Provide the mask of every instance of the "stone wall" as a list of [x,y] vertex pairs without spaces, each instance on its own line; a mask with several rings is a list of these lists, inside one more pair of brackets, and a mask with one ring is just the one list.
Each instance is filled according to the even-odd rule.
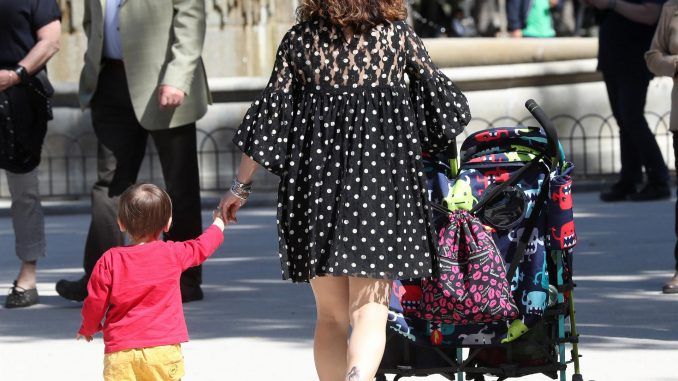
[[[604,85],[595,72],[595,59],[574,61],[452,68],[443,70],[460,86],[468,98],[474,120],[460,138],[459,143],[470,132],[494,126],[514,126],[520,123],[534,124],[523,104],[529,98],[534,98],[554,120],[567,155],[577,166],[577,176],[593,179],[619,171],[619,144],[616,124],[611,114]],[[95,140],[92,131],[89,113],[63,104],[55,109],[55,119],[50,125],[44,149],[40,177],[42,194],[58,197],[77,197],[86,195],[96,178]],[[206,116],[198,122],[199,155],[201,171],[201,185],[204,191],[216,191],[227,186],[239,161],[239,152],[230,142],[233,131],[238,125],[252,98],[266,83],[266,77],[211,79],[211,86],[216,99],[223,100],[211,106]],[[657,78],[651,82],[647,97],[646,115],[668,163],[672,168],[673,154],[670,137],[667,130],[672,82],[670,78]],[[151,144],[148,156],[142,167],[140,180],[162,183],[160,166]],[[277,178],[260,170],[255,180],[259,190],[276,190]],[[75,86],[64,86],[59,90],[68,97],[74,97]],[[7,197],[8,193],[4,181],[4,177],[0,177],[0,197]]]
[[[594,178],[602,175],[615,173],[619,168],[618,134],[615,122],[611,115],[604,85],[595,69],[596,41],[591,39],[543,39],[539,40],[473,39],[424,40],[433,59],[460,87],[468,97],[474,119],[468,132],[493,126],[508,126],[522,123],[533,124],[523,106],[525,99],[535,98],[555,121],[567,153],[577,164],[577,174]],[[215,101],[204,118],[198,122],[201,175],[201,184],[204,190],[224,189],[232,177],[239,155],[230,142],[233,129],[238,125],[251,100],[265,86],[279,39],[294,21],[294,3],[289,0],[208,0],[208,33],[204,56]],[[88,111],[82,112],[76,105],[77,80],[85,41],[77,21],[82,18],[82,0],[60,1],[64,10],[62,50],[50,64],[51,74],[57,89],[55,119],[50,125],[40,169],[41,189],[43,194],[57,197],[84,196],[95,181],[96,147]],[[668,163],[673,165],[673,153],[667,129],[672,81],[667,78],[656,78],[651,84],[648,94],[646,112]],[[143,166],[140,180],[162,183],[159,164],[150,144],[148,157]],[[276,189],[276,179],[260,170],[257,180],[260,189]],[[0,177],[0,198],[8,195],[4,177]]]

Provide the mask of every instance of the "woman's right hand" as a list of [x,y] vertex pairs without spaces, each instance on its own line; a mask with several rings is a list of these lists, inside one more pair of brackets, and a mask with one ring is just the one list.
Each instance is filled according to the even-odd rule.
[[221,212],[221,216],[225,223],[228,224],[232,222],[237,224],[236,212],[247,202],[235,195],[230,189],[222,198],[219,204],[219,209]]
[[[232,223],[237,223],[236,214],[239,209],[248,201],[239,197],[234,194],[230,189],[222,198],[219,204],[219,209],[221,212],[222,218],[226,224]],[[244,153],[241,157],[241,161],[239,167],[236,178],[240,183],[251,184],[251,180],[258,166],[256,162]]]

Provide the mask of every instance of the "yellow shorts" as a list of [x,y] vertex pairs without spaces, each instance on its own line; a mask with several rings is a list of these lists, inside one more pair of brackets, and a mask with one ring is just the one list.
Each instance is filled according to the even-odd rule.
[[106,354],[104,358],[104,381],[149,381],[180,380],[184,375],[184,362],[180,344],[125,350]]

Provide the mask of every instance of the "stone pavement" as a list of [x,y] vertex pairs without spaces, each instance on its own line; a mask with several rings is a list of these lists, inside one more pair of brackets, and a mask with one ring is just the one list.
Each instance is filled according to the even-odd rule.
[[[582,370],[586,380],[678,380],[678,296],[661,295],[661,283],[672,274],[673,226],[673,204],[668,201],[639,204],[600,204],[595,193],[576,193],[575,201],[580,242],[577,250],[575,268],[577,315],[581,337]],[[311,347],[314,313],[310,287],[281,282],[276,252],[275,211],[271,208],[246,208],[240,217],[240,223],[227,229],[225,243],[205,265],[205,301],[187,304],[186,313],[192,341],[184,345],[187,374],[184,381],[209,380],[315,380]],[[73,340],[80,321],[80,304],[64,301],[54,293],[54,282],[62,277],[75,278],[80,275],[82,250],[89,220],[88,215],[51,215],[47,217],[48,258],[40,262],[39,285],[41,304],[25,310],[0,310],[0,380],[24,381],[101,380],[103,344],[100,335],[91,343]],[[0,301],[15,275],[18,263],[13,253],[13,238],[10,219],[3,216],[0,220]],[[544,376],[530,376],[523,380],[546,380]],[[430,376],[429,381],[442,379]]]

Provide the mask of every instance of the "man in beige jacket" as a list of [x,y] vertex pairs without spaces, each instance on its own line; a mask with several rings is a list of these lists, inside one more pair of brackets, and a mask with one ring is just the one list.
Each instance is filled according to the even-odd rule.
[[[675,167],[678,168],[678,88],[677,84],[678,78],[678,0],[668,0],[663,6],[655,33],[649,51],[645,53],[645,59],[649,69],[654,75],[670,77],[674,80],[671,95],[671,107],[669,129],[672,134]],[[662,289],[664,294],[678,294],[678,202],[676,202],[674,217],[674,232],[676,239],[676,243],[674,247],[674,275],[668,282],[664,284]]]
[[[90,107],[94,130],[98,140],[98,179],[92,190],[92,219],[85,247],[84,263],[85,275],[77,281],[60,280],[55,287],[62,297],[72,300],[84,300],[87,282],[96,262],[107,249],[125,243],[116,221],[116,206],[118,197],[126,188],[135,183],[150,135],[155,143],[167,190],[173,201],[173,223],[165,239],[183,241],[197,237],[202,232],[196,141],[196,121],[206,113],[210,97],[201,55],[205,34],[205,0],[85,0],[84,28],[88,41],[80,83],[79,97],[82,108]],[[202,299],[200,267],[186,270],[181,279],[181,291],[184,302]]]

